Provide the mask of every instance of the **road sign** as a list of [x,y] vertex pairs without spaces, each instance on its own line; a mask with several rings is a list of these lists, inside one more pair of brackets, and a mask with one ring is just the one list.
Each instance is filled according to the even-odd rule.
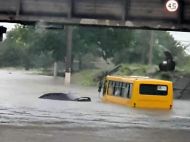
[[179,5],[177,0],[168,0],[166,3],[166,9],[170,12],[176,12],[178,9]]

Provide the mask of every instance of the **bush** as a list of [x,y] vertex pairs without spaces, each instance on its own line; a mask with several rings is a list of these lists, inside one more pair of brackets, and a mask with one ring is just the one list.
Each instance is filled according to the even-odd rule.
[[0,66],[3,67],[14,67],[18,66],[22,64],[22,58],[21,60],[22,54],[22,53],[21,49],[17,48],[13,47],[15,48],[11,48],[1,47],[0,50]]

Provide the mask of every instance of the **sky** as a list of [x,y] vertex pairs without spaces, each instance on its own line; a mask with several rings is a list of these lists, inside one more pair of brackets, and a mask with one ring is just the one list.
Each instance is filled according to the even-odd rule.
[[172,31],[170,32],[175,39],[180,41],[183,42],[189,42],[190,44],[190,32],[174,32]]
[[170,33],[174,38],[175,40],[180,41],[183,45],[188,46],[187,50],[186,51],[189,55],[190,53],[190,32],[175,32],[171,31],[173,32],[170,31]]
[[3,26],[7,28],[7,31],[9,31],[15,27],[15,23],[8,23],[0,22],[0,26]]
[[[179,32],[169,31],[169,33],[173,36],[175,40],[179,41],[183,44],[185,45],[189,45],[189,49],[188,47],[187,51],[190,55],[190,32]],[[0,22],[0,26],[3,26],[7,28],[7,31],[9,31],[15,27],[15,23],[4,23]]]
[[[0,26],[3,26],[7,28],[7,31],[9,31],[14,28],[16,24],[14,23],[8,23],[0,22]],[[3,34],[3,41],[6,37],[6,34]]]

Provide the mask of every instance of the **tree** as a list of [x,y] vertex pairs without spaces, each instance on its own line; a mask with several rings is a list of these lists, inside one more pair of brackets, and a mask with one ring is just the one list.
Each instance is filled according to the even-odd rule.
[[[26,32],[22,31],[20,26],[17,26],[14,31],[9,32],[6,39],[3,43],[2,46],[3,46],[1,50],[1,64],[4,66],[17,66],[22,64],[27,60],[22,60],[23,55],[25,50],[22,50],[27,48],[27,46],[23,40],[21,39],[26,38]],[[22,46],[24,48],[19,48]]]
[[[85,48],[85,51],[89,51],[91,50],[95,53],[101,57],[103,57],[103,59],[107,61],[107,60],[116,56],[118,57],[117,54],[125,49],[130,47],[132,43],[133,35],[132,31],[131,30],[121,29],[108,28],[92,27],[83,27],[79,29],[80,39],[83,39],[83,44]],[[121,62],[122,59],[117,59],[120,61],[112,60],[115,62]],[[92,48],[89,48],[90,47]]]
[[[126,63],[135,63],[148,64],[148,58],[147,54],[149,50],[150,31],[146,30],[133,30],[118,28],[92,27],[75,27],[73,33],[73,46],[72,59],[79,60],[79,65],[82,69],[82,62],[89,62],[89,60],[83,60],[84,56],[88,54],[91,54],[98,58],[101,57],[106,61],[110,61],[115,64]],[[7,65],[13,64],[15,66],[21,65],[28,69],[31,67],[36,67],[43,62],[45,66],[48,66],[47,60],[45,61],[46,57],[49,61],[49,65],[57,61],[64,61],[66,52],[66,47],[65,34],[64,30],[38,30],[33,27],[29,26],[21,26],[19,25],[13,30],[9,32],[5,41],[3,42],[0,55],[0,65],[8,64]],[[160,31],[154,31],[154,38],[153,43],[154,47],[152,52],[153,56],[153,63],[156,64],[160,63],[163,59],[164,53],[167,50],[171,52],[177,62],[182,63],[186,55],[184,47],[171,36],[168,32]],[[14,57],[14,63],[11,63],[11,57]]]

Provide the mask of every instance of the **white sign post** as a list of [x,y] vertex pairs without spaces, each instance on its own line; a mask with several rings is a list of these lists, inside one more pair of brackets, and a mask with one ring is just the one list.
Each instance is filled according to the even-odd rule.
[[179,5],[177,0],[168,0],[166,3],[166,9],[170,12],[176,12],[178,9]]

